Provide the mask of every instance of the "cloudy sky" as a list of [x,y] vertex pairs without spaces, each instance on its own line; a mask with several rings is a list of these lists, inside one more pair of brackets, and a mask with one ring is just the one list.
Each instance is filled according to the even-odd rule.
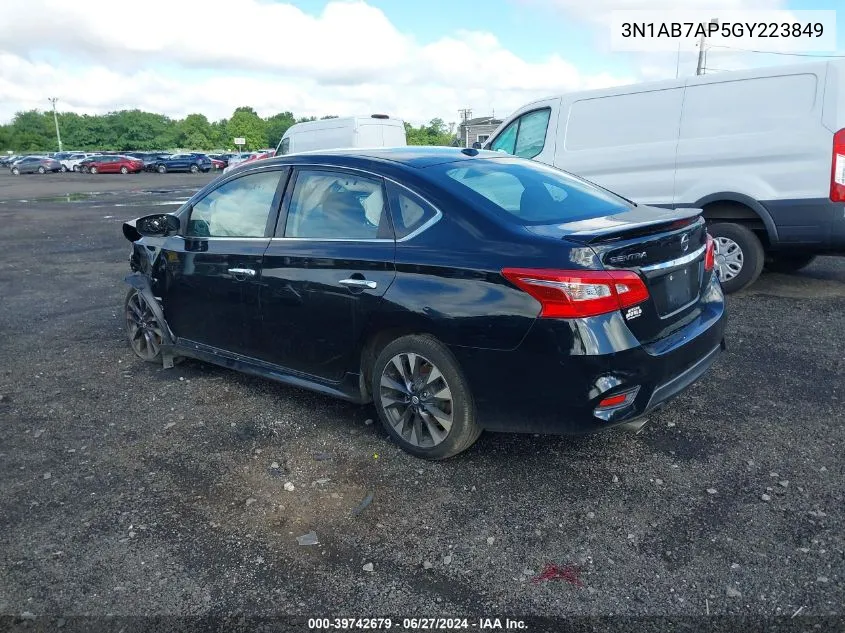
[[[504,115],[533,98],[572,90],[675,77],[677,60],[674,53],[623,53],[610,51],[609,13],[610,9],[837,9],[842,0],[338,0],[84,0],[9,0],[0,14],[0,122],[6,122],[19,110],[48,107],[47,97],[59,97],[58,109],[92,114],[133,107],[179,117],[199,111],[214,119],[226,117],[239,105],[251,105],[264,117],[287,109],[299,116],[385,112],[418,124],[435,117],[456,122],[459,108],[470,107],[475,115]],[[712,73],[752,66],[803,62],[803,58],[712,50],[707,54]],[[680,55],[680,75],[695,74],[695,52]],[[845,23],[837,34],[838,53],[845,53]]]

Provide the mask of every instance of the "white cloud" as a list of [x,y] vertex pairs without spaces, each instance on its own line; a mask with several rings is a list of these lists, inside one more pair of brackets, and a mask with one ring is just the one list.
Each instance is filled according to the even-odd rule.
[[17,110],[46,107],[47,96],[59,96],[61,109],[80,112],[96,112],[135,107],[177,116],[200,111],[214,119],[228,116],[238,105],[252,105],[264,116],[288,109],[299,115],[387,112],[418,124],[438,115],[448,122],[457,120],[457,109],[470,105],[479,116],[493,109],[502,116],[526,102],[547,94],[630,82],[636,78],[611,74],[585,75],[575,65],[556,55],[539,62],[528,62],[504,47],[491,33],[457,32],[432,42],[420,43],[412,35],[399,32],[381,11],[361,1],[329,3],[319,16],[308,15],[293,5],[254,0],[203,0],[199,9],[196,2],[148,0],[131,11],[120,8],[111,0],[87,0],[83,4],[61,0],[31,0],[9,3],[0,16],[0,120],[8,120]]

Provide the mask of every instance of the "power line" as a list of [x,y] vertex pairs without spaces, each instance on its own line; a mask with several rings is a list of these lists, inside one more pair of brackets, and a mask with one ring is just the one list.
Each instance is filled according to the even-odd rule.
[[786,56],[804,57],[825,59],[826,58],[845,58],[845,55],[835,54],[830,55],[818,54],[820,55],[805,53],[793,53],[774,51],[766,51],[741,48],[723,45],[710,45],[706,48],[720,48],[734,50],[742,52],[746,52],[762,54],[770,54]]

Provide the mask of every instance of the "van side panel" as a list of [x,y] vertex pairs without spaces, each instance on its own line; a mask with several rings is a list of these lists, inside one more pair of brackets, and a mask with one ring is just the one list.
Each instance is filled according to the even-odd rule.
[[299,152],[326,149],[336,149],[353,147],[355,142],[353,125],[343,125],[341,126],[298,131],[292,135],[291,152]]
[[683,98],[683,87],[659,90],[633,91],[585,98],[563,97],[555,160],[557,166],[638,202],[667,206],[672,204],[674,195],[674,177],[677,136]]
[[698,206],[701,199],[717,192],[733,192],[760,202],[767,210],[777,227],[777,234],[768,233],[770,241],[783,244],[822,245],[829,241],[832,216],[830,207],[822,202],[829,192],[832,133],[821,124],[825,82],[824,66],[816,66],[811,71],[782,74],[773,69],[763,76],[734,80],[719,79],[718,75],[697,77],[687,82],[678,144],[674,202],[676,206]]

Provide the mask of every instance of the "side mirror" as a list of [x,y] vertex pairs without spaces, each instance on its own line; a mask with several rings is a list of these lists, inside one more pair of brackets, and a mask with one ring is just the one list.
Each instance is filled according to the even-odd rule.
[[155,214],[139,218],[136,222],[135,228],[141,236],[150,237],[166,237],[177,234],[181,227],[181,223],[178,217],[170,214]]
[[482,143],[478,142],[475,142],[472,144],[472,148],[475,149],[482,149]]

